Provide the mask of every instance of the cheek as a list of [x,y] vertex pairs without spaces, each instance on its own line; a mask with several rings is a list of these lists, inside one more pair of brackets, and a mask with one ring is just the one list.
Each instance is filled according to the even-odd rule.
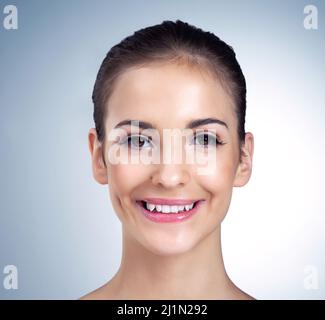
[[117,165],[110,165],[108,168],[108,181],[109,191],[111,202],[116,213],[120,220],[123,221],[131,216],[128,213],[132,204],[132,200],[131,200],[133,192],[147,179],[147,174],[144,167],[143,169],[140,165],[123,164]]
[[209,196],[208,202],[209,208],[209,212],[213,212],[216,214],[211,218],[215,219],[218,216],[218,220],[222,220],[226,214],[230,203],[232,192],[234,177],[234,172],[235,167],[233,159],[230,154],[224,153],[219,155],[214,167],[209,174],[197,176],[197,182],[206,192]]
[[232,157],[230,152],[221,152],[216,155],[216,161],[211,166],[211,170],[209,170],[207,174],[198,175],[198,180],[199,178],[201,184],[212,194],[217,194],[224,191],[231,189],[234,177],[235,168],[234,161],[233,157]]
[[110,166],[108,170],[108,183],[110,187],[118,196],[123,197],[130,196],[133,190],[146,180],[147,174],[145,169],[138,165],[121,164],[119,165]]
[[220,200],[227,196],[228,194],[232,192],[232,171],[220,170],[215,170],[215,172],[209,175],[200,176],[199,180],[199,184],[210,194],[211,200],[215,200],[216,199]]

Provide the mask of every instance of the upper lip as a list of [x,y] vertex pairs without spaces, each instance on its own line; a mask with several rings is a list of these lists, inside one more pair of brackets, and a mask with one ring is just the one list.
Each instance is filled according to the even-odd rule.
[[145,201],[152,204],[159,205],[189,205],[199,200],[187,199],[180,199],[162,198],[143,198],[142,201]]

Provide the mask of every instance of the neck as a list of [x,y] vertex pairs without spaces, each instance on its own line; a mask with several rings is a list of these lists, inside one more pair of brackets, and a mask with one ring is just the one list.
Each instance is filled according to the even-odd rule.
[[232,284],[225,271],[221,250],[221,232],[219,227],[204,239],[194,248],[188,252],[182,254],[169,256],[163,256],[155,254],[149,251],[134,239],[130,237],[123,230],[123,252],[121,264],[118,272],[111,281],[114,290],[121,299],[213,299],[217,299],[225,296],[225,292],[229,292]]

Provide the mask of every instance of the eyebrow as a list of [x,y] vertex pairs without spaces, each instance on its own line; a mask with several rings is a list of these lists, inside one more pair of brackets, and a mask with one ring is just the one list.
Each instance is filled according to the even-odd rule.
[[[227,128],[228,130],[228,125],[223,121],[216,118],[201,118],[203,119],[198,119],[191,121],[187,124],[186,128],[192,129],[201,126],[214,123],[217,124],[221,125]],[[151,123],[144,121],[127,119],[118,123],[115,127],[116,128],[127,125],[129,126],[133,125],[138,127],[142,129],[154,129],[154,127]]]

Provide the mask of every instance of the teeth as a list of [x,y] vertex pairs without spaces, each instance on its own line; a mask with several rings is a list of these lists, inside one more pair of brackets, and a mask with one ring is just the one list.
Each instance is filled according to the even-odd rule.
[[185,210],[188,211],[192,209],[194,205],[194,203],[187,205],[171,205],[173,206],[165,205],[157,205],[146,202],[145,205],[147,210],[150,210],[151,212],[155,210],[156,212],[169,213],[177,213]]
[[162,212],[165,213],[170,213],[171,210],[169,209],[171,209],[170,206],[166,205],[162,205]]

